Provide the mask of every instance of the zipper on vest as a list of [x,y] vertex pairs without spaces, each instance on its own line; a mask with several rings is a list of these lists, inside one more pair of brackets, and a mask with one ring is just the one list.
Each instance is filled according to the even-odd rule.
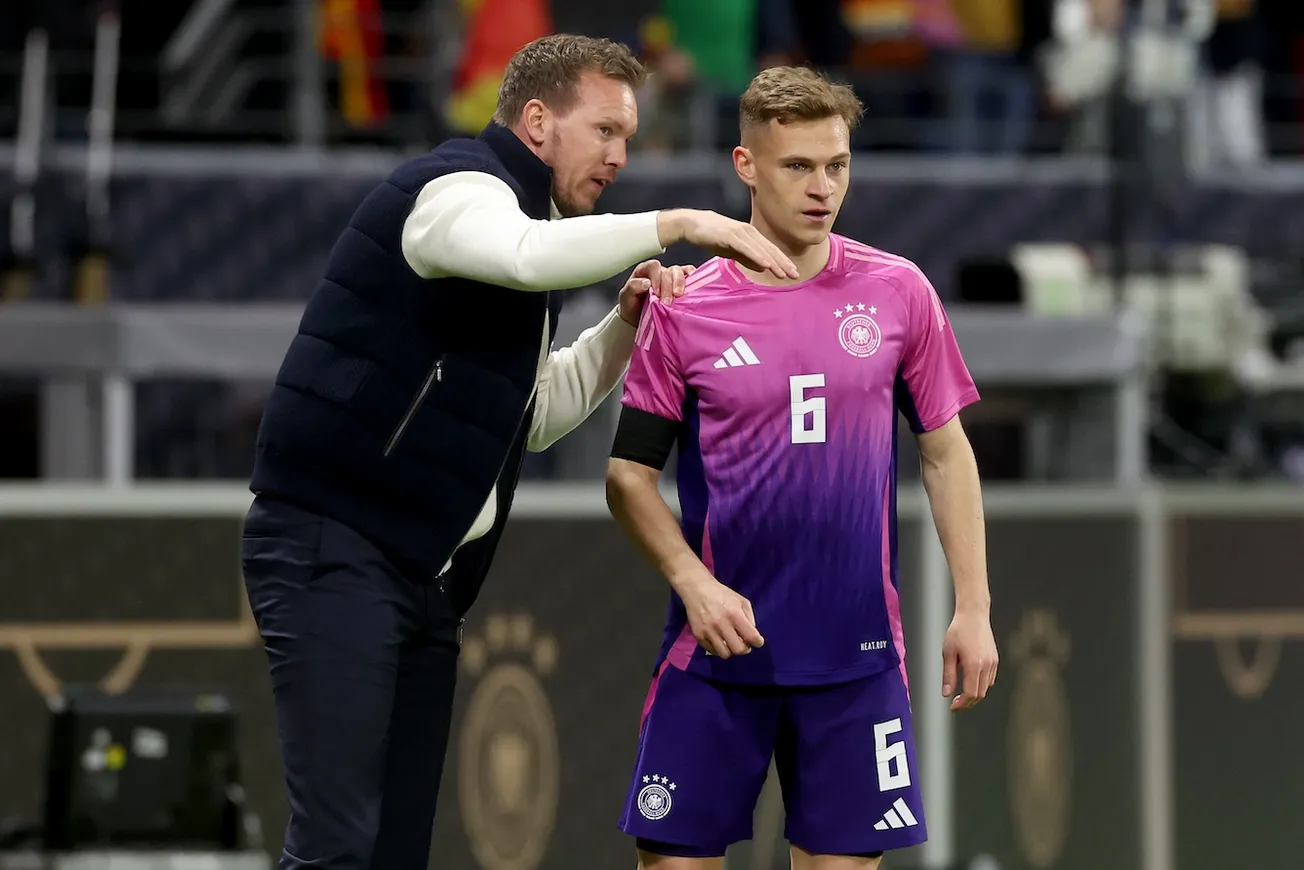
[[431,390],[436,383],[442,382],[443,360],[442,355],[435,363],[386,445],[383,452],[384,457],[389,457],[396,448],[416,414],[425,402]]
[[[518,436],[533,403],[533,394],[527,401],[525,408],[520,415],[506,454],[500,464],[499,469],[494,478],[495,496],[498,501],[497,507],[501,508],[502,489],[499,485],[502,474],[506,467],[508,457],[511,452],[511,445],[515,443]],[[447,563],[452,560],[462,545],[460,541],[470,531],[469,527],[459,538],[459,542],[443,561]],[[448,571],[438,577],[438,587],[441,595],[445,595],[447,591],[446,579]],[[494,527],[503,519],[499,509],[495,517]],[[486,535],[492,532],[492,527]]]
[[[520,414],[506,453],[503,458],[494,479],[495,495],[501,508],[502,491],[499,483],[514,444],[519,435],[522,426],[525,422],[535,401],[537,388],[537,374],[534,384]],[[445,558],[444,563],[450,562],[461,547],[460,541],[469,531],[469,527],[459,538],[459,542]],[[440,576],[439,590],[442,596],[447,593],[446,580],[446,574]],[[497,511],[495,518],[494,526],[501,522],[505,522],[505,518],[501,516],[501,511]],[[550,336],[550,346],[556,336]],[[549,321],[545,319],[545,329]],[[490,530],[487,534],[492,533],[493,526]],[[549,313],[546,317],[552,317]],[[466,621],[462,618],[461,623]]]

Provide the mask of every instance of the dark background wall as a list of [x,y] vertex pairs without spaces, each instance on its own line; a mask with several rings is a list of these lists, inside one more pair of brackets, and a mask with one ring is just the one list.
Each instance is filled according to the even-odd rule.
[[[665,606],[664,584],[644,567],[609,520],[514,519],[466,637],[454,739],[443,790],[433,867],[493,870],[617,866],[629,859],[629,845],[615,827],[633,757],[637,724]],[[990,519],[990,551],[995,627],[1003,656],[999,686],[980,708],[954,721],[959,855],[992,854],[1006,869],[1140,867],[1136,667],[1136,523],[1124,514]],[[1304,756],[1298,744],[1304,717],[1304,637],[1290,634],[1304,619],[1304,605],[1294,569],[1302,557],[1297,517],[1176,517],[1168,524],[1175,604],[1172,639],[1178,866],[1184,870],[1294,867],[1298,808],[1304,805]],[[245,780],[271,850],[277,850],[286,815],[263,655],[251,636],[239,637],[238,518],[160,518],[8,518],[0,526],[0,587],[27,590],[6,606],[0,634],[0,762],[0,817],[32,817],[38,811],[46,709],[14,652],[16,624],[62,626],[91,637],[97,629],[156,621],[236,627],[215,648],[152,648],[135,685],[219,689],[240,704]],[[64,682],[98,681],[121,660],[121,649],[41,651],[41,660]],[[911,626],[918,620],[917,523],[904,521],[901,534],[904,604]],[[936,692],[938,654],[914,642],[910,660],[914,693]],[[1248,677],[1210,637],[1221,631],[1245,635],[1235,646],[1241,664],[1276,664]],[[1234,568],[1239,583],[1212,585]]]

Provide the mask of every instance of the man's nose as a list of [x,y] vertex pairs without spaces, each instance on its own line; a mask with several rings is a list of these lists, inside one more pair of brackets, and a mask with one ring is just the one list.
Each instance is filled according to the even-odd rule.
[[628,160],[628,149],[626,143],[622,142],[613,143],[607,157],[607,164],[613,166],[618,169],[622,169],[626,167]]
[[815,199],[823,201],[831,196],[834,188],[832,182],[825,173],[817,173],[808,187],[808,194]]

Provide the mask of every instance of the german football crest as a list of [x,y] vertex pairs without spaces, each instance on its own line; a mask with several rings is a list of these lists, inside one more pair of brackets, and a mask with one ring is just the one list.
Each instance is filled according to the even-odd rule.
[[859,358],[871,357],[881,347],[882,337],[881,329],[871,316],[878,313],[875,306],[867,306],[863,303],[850,303],[833,311],[838,321],[838,334],[841,345],[850,354]]
[[676,784],[667,777],[654,774],[649,777],[645,775],[643,779],[644,785],[637,796],[637,805],[640,812],[647,819],[655,821],[665,817],[670,811],[672,804],[672,793],[676,788]]
[[460,808],[477,866],[486,870],[535,870],[543,860],[551,841],[560,793],[561,759],[555,720],[543,680],[557,668],[559,652],[555,638],[538,631],[529,614],[492,614],[485,620],[483,635],[466,638],[460,656],[463,669],[480,678],[472,690],[460,729],[459,788]]

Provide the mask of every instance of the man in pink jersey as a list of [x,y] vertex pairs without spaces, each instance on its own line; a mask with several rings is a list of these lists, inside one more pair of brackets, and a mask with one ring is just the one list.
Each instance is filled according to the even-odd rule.
[[[735,168],[752,193],[752,224],[791,258],[802,277],[785,283],[716,257],[688,278],[686,295],[669,305],[650,300],[642,316],[607,478],[613,516],[673,587],[667,624],[640,730],[639,754],[620,827],[636,837],[641,867],[674,870],[719,869],[727,846],[750,837],[754,808],[773,757],[780,775],[795,870],[876,868],[882,853],[926,840],[911,721],[896,567],[896,416],[903,413],[918,438],[925,485],[955,584],[956,609],[943,652],[943,691],[958,711],[982,699],[996,676],[997,650],[990,626],[982,502],[977,467],[957,412],[979,399],[939,299],[912,262],[830,233],[849,182],[849,136],[863,109],[851,91],[802,69],[774,68],[759,74],[741,100],[742,145],[734,151]],[[677,443],[681,525],[658,493],[659,473]]]

